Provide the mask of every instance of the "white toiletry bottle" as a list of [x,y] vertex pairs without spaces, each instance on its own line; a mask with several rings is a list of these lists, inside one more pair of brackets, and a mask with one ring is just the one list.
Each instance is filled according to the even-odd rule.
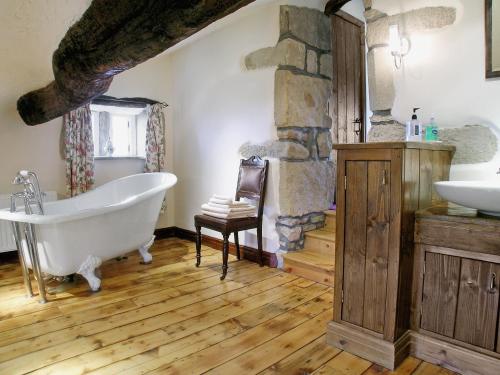
[[421,142],[422,140],[422,125],[418,120],[417,116],[416,111],[420,109],[421,108],[413,108],[413,113],[411,121],[407,124],[407,141],[414,142]]

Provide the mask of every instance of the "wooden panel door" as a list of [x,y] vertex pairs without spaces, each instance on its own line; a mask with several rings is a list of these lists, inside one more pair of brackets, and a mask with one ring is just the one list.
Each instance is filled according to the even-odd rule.
[[389,249],[390,205],[390,162],[378,161],[370,161],[368,164],[368,192],[366,246],[364,302],[363,321],[363,327],[379,333],[383,333],[386,314],[385,314]]
[[455,320],[457,305],[458,289],[460,273],[460,258],[429,252],[425,254],[425,260],[423,292],[421,318],[420,328],[449,337],[454,337]]
[[343,286],[342,320],[346,321],[376,332],[382,334],[384,330],[386,298],[386,290],[388,266],[390,209],[390,161],[346,161],[346,168],[345,212]]
[[344,12],[338,12],[332,16],[332,45],[333,69],[332,84],[333,88],[332,105],[332,131],[334,143],[356,143],[365,141],[364,117],[365,113],[365,56],[364,23]]
[[500,276],[500,265],[492,263],[468,259],[463,258],[462,261],[458,304],[455,328],[455,339],[491,350],[495,350],[495,345],[499,300],[498,279]]
[[364,161],[346,161],[346,168],[345,214],[344,265],[344,270],[342,316],[342,320],[361,326],[363,322],[363,305],[364,299],[366,243],[367,188],[367,180],[368,162]]

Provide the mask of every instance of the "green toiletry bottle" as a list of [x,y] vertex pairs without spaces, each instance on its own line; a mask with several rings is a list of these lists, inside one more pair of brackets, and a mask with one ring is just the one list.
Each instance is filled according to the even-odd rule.
[[432,142],[432,123],[428,123],[425,127],[425,142]]
[[431,137],[430,141],[433,142],[437,142],[439,139],[439,134],[438,127],[437,125],[434,117],[431,117],[430,121],[431,131]]
[[425,141],[428,142],[434,142],[438,141],[438,128],[434,117],[431,117],[430,122],[426,125],[425,132]]

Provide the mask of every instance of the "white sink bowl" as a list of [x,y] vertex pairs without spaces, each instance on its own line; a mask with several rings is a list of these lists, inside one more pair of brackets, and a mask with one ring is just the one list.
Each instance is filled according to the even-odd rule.
[[467,207],[472,208],[489,215],[500,216],[500,181],[498,180],[492,181],[486,180],[484,181],[443,181],[434,183],[437,192],[440,196],[448,201]]

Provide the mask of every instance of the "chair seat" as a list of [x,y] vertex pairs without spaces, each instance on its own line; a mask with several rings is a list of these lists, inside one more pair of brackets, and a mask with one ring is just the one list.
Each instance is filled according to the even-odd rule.
[[194,220],[195,222],[195,226],[200,226],[215,230],[222,232],[231,233],[231,232],[249,229],[256,228],[258,224],[258,217],[252,217],[242,218],[226,219],[218,218],[203,214],[195,215]]

